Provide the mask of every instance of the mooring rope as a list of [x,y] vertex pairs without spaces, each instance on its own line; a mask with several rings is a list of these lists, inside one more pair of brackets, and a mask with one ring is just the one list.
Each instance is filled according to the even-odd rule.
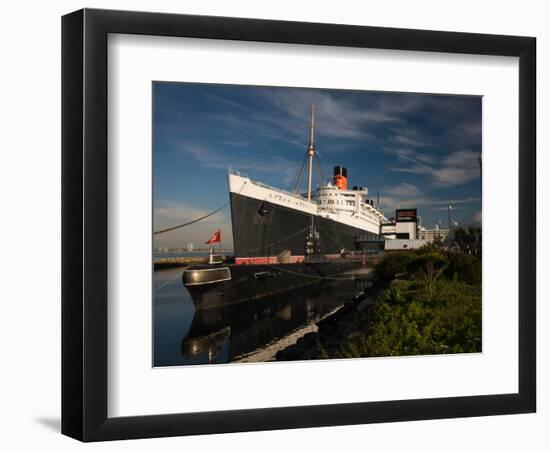
[[320,279],[341,280],[345,280],[356,279],[356,277],[354,276],[340,276],[334,277],[336,276],[324,277],[319,275],[315,275],[305,274],[282,268],[277,266],[278,265],[265,264],[265,265],[278,270],[296,275],[305,277],[310,278]]
[[178,272],[176,275],[161,285],[155,288],[153,292],[156,292],[163,288],[174,281],[174,280],[180,276],[181,276],[181,272]]
[[276,241],[263,245],[263,246],[247,250],[248,255],[256,253],[256,251],[262,250],[270,247],[274,245],[288,240],[308,230],[309,230],[310,226],[308,226],[292,234],[282,238]]
[[156,231],[152,234],[156,235],[167,232],[187,226],[193,224],[209,217],[215,214],[223,209],[228,206],[230,202],[229,201],[217,209],[205,215],[198,218],[192,220],[183,224],[164,229]]

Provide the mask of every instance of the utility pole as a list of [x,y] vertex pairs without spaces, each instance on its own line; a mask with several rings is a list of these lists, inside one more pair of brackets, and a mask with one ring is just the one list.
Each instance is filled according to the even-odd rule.
[[312,104],[311,115],[311,121],[310,138],[308,151],[309,159],[309,166],[308,189],[308,201],[311,201],[311,197],[312,175],[312,165],[314,153],[314,124],[315,110],[315,106],[316,105]]
[[448,235],[449,245],[451,242],[451,225],[452,227],[451,220],[451,212],[452,206],[450,205],[448,205]]
[[480,180],[480,192],[482,189],[482,154],[480,154],[478,158],[479,162],[479,166]]

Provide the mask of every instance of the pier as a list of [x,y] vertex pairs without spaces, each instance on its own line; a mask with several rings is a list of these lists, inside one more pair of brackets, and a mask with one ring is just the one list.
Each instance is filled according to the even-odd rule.
[[168,269],[170,268],[185,267],[190,265],[199,264],[205,264],[209,261],[207,256],[194,256],[192,257],[168,257],[156,259],[154,262],[154,270]]

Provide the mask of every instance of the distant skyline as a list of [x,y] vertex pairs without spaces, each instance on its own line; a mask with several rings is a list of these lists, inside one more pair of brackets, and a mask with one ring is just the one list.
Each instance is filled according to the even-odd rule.
[[[453,219],[460,222],[481,212],[481,193],[479,159],[481,152],[481,97],[427,94],[199,84],[154,82],[153,86],[154,230],[181,224],[217,209],[228,201],[227,172],[229,166],[245,171],[252,178],[282,189],[292,190],[300,169],[308,143],[311,104],[315,103],[316,115],[315,146],[325,180],[329,180],[333,166],[341,164],[348,168],[349,186],[360,185],[369,188],[369,197],[375,200],[379,189],[381,208],[387,217],[393,217],[395,209],[401,207],[416,207],[424,225],[431,228],[440,221],[447,228],[447,207],[451,203]],[[217,229],[222,229],[222,247],[232,249],[230,211],[228,206],[205,221],[154,237],[154,247],[185,248],[188,241],[201,248]],[[313,184],[321,182],[315,170]],[[301,191],[307,190],[304,179]]]

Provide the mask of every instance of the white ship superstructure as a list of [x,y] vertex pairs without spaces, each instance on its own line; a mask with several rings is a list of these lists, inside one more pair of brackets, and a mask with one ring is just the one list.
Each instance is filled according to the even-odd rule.
[[322,217],[352,226],[376,234],[380,234],[380,224],[382,220],[386,220],[382,212],[378,210],[373,201],[366,198],[368,192],[367,188],[361,188],[350,190],[343,190],[329,183],[316,191],[315,197],[318,203],[318,215]]

